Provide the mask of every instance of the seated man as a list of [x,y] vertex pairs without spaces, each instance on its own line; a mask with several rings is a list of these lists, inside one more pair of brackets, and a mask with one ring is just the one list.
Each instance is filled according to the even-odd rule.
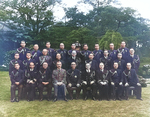
[[92,91],[92,99],[95,100],[97,99],[95,99],[96,97],[96,89],[97,91],[96,86],[95,71],[91,69],[91,66],[88,62],[86,65],[86,69],[82,74],[82,84],[83,90],[84,100],[88,99],[87,98],[87,88],[90,88]]
[[70,95],[71,99],[72,101],[73,99],[73,90],[76,90],[76,99],[78,99],[81,89],[81,77],[80,72],[77,68],[76,70],[76,64],[77,63],[73,62],[71,64],[71,70],[70,68],[67,72],[67,82],[68,86],[67,84],[67,89]]
[[128,97],[129,86],[131,86],[135,87],[135,94],[137,99],[142,100],[141,95],[141,84],[139,82],[135,69],[131,69],[131,63],[127,63],[127,69],[123,71],[123,77],[125,88],[125,94],[126,100],[130,99]]
[[[122,72],[119,68],[118,70],[118,64],[116,61],[113,66],[114,68],[109,71],[110,83],[110,89],[111,95],[114,100],[116,100],[116,96],[118,100],[119,99],[121,102],[121,96],[123,87],[122,84],[123,80],[122,79]],[[117,91],[114,89],[117,88]]]
[[38,83],[39,93],[40,101],[44,100],[43,99],[43,90],[45,86],[47,89],[47,101],[50,101],[51,92],[52,88],[52,73],[49,67],[48,68],[48,63],[46,62],[44,62],[42,67],[40,68],[38,76]]
[[55,94],[54,102],[57,101],[58,97],[58,95],[59,91],[62,95],[64,100],[67,101],[66,94],[66,70],[61,68],[62,64],[59,60],[56,65],[57,65],[57,69],[55,70],[53,70],[52,76],[54,88],[54,96]]
[[[11,81],[11,102],[16,102],[14,101],[19,102],[21,96],[22,88],[23,87],[22,83],[24,79],[24,74],[23,70],[20,69],[20,67],[19,63],[15,63],[15,68],[11,73],[10,77]],[[18,96],[16,97],[18,97],[16,100],[15,95],[16,88],[18,88]]]
[[38,77],[37,73],[37,69],[36,71],[35,66],[33,62],[30,62],[29,67],[29,69],[25,70],[25,75],[26,87],[27,101],[33,101],[34,99],[34,95],[37,79],[37,75]]
[[99,68],[96,72],[96,78],[98,85],[99,92],[100,98],[99,100],[102,100],[104,94],[104,97],[105,95],[107,99],[109,102],[109,97],[108,93],[109,85],[108,86],[109,82],[109,74],[108,76],[109,72],[109,71],[105,69],[104,68],[104,63],[100,63],[99,66],[100,70]]

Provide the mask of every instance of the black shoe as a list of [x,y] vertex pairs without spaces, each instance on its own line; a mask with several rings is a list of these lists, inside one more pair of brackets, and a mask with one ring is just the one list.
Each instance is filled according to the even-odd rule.
[[43,101],[42,97],[39,101]]
[[141,98],[136,98],[139,100],[143,101],[143,99]]
[[15,102],[16,101],[14,97],[13,101],[12,99],[11,102]]
[[95,97],[91,98],[95,101],[96,101]]
[[86,101],[87,100],[87,96],[83,99]]
[[19,102],[19,99],[16,99],[16,102]]
[[119,97],[118,100],[121,101],[123,100]]
[[56,102],[57,100],[57,98],[54,98],[53,102]]
[[129,100],[128,96],[126,99],[127,100]]
[[67,98],[64,98],[64,101],[68,102]]

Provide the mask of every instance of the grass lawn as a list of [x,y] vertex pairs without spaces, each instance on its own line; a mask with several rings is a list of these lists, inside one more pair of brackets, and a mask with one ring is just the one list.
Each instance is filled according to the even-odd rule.
[[143,101],[137,100],[134,98],[130,98],[129,102],[124,100],[122,101],[94,101],[90,99],[86,100],[88,101],[83,101],[82,99],[65,102],[66,101],[59,101],[55,102],[43,100],[44,101],[40,102],[36,100],[32,102],[28,102],[24,100],[19,102],[18,104],[17,102],[11,103],[10,100],[10,80],[8,74],[8,72],[0,72],[0,117],[150,117],[150,86],[146,87],[147,88],[142,88],[142,95]]

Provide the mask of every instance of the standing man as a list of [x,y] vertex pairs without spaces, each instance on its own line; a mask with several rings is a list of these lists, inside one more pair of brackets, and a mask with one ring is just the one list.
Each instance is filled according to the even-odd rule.
[[76,68],[80,70],[81,70],[81,59],[77,56],[77,52],[74,50],[73,50],[71,55],[73,55],[68,58],[68,61],[69,65],[68,63],[69,67],[68,68],[70,69],[72,61],[73,62],[77,63],[76,64]]
[[88,50],[88,46],[89,45],[85,44],[83,46],[83,51],[80,52],[81,58],[81,62],[82,68],[81,68],[83,72],[85,69],[85,61],[89,59],[89,54],[92,52]]
[[59,60],[62,64],[62,68],[65,69],[66,69],[66,64],[65,63],[61,58],[61,54],[57,53],[56,56],[55,62],[54,60],[52,66],[53,64],[53,70],[57,68],[57,65],[56,65]]
[[11,73],[14,69],[15,71],[15,63],[19,63],[20,67],[21,70],[22,68],[22,62],[23,61],[19,60],[19,53],[15,53],[14,58],[14,59],[10,61],[9,66],[9,75],[11,75]]
[[21,47],[17,49],[17,54],[18,52],[20,57],[18,58],[22,61],[26,60],[27,58],[26,57],[26,53],[30,50],[24,46],[26,46],[26,45],[25,41],[21,41],[21,45],[20,43]]
[[123,71],[123,75],[125,90],[125,94],[126,100],[130,99],[128,97],[129,86],[131,86],[135,87],[135,91],[134,89],[135,93],[137,99],[142,100],[141,96],[141,92],[142,88],[141,90],[141,84],[139,82],[135,69],[131,69],[131,63],[127,63],[127,69]]
[[96,60],[93,60],[94,56],[93,53],[90,53],[89,56],[89,60],[87,60],[86,59],[85,64],[89,63],[91,67],[90,69],[94,71],[96,71],[98,68],[98,64]]
[[117,48],[117,54],[120,53],[122,54],[122,60],[123,58],[126,62],[127,63],[128,62],[128,58],[130,54],[129,51],[129,50],[130,49],[126,48],[126,44],[125,41],[123,41],[121,42],[121,46],[118,50]]
[[30,68],[25,70],[25,75],[26,87],[27,101],[33,101],[34,99],[35,88],[37,84],[37,78],[38,74],[37,76],[38,73],[36,69],[35,70],[35,66],[33,62],[30,62],[29,67]]
[[71,55],[72,57],[72,51],[76,51],[76,45],[73,43],[71,46],[71,50],[68,51],[68,59]]
[[71,70],[70,68],[67,72],[67,89],[71,98],[72,101],[73,99],[73,90],[76,90],[76,99],[78,99],[81,89],[81,75],[79,70],[77,69],[76,68],[76,64],[77,63],[73,62],[71,64]]
[[100,98],[99,100],[102,100],[104,95],[107,99],[108,101],[109,99],[109,94],[108,96],[109,88],[109,84],[108,86],[109,82],[109,71],[105,69],[104,68],[104,63],[100,63],[99,66],[100,70],[99,68],[96,72],[96,78],[98,86]]
[[100,63],[100,58],[104,57],[103,56],[103,51],[99,49],[99,44],[95,44],[95,50],[93,51],[94,55],[94,58],[92,58],[98,62],[96,63]]
[[64,43],[60,43],[60,49],[55,52],[58,53],[61,55],[61,60],[63,60],[66,64],[67,62],[67,50],[63,48],[65,48]]
[[139,65],[140,67],[140,60],[139,56],[134,54],[134,52],[135,52],[133,48],[130,49],[130,54],[129,59],[128,59],[131,64],[133,70],[134,69],[135,69],[136,73],[138,73]]
[[51,48],[50,49],[51,45],[50,42],[47,42],[46,45],[46,49],[48,50],[48,54],[46,55],[51,56],[52,60],[56,59],[55,58],[55,50]]
[[48,56],[48,50],[47,49],[43,49],[42,53],[43,55],[44,56],[40,56],[39,59],[39,69],[41,65],[42,66],[43,63],[46,62],[48,63],[48,66],[51,70],[52,68],[52,57],[50,56]]
[[[39,51],[39,47],[38,44],[35,44],[33,48],[34,50],[31,52],[32,58],[33,59],[35,60],[36,66],[39,67],[39,64],[38,66],[39,62],[39,57],[43,55],[42,54],[40,50]],[[36,68],[38,69],[40,68]]]
[[110,50],[108,50],[109,56],[112,60],[112,62],[117,59],[117,50],[114,50],[114,44],[112,43],[111,42],[109,48],[110,46]]
[[62,67],[62,63],[60,62],[61,61],[57,62],[56,66],[57,64],[57,69],[55,70],[53,70],[52,76],[54,88],[54,96],[55,94],[54,102],[57,101],[58,97],[58,93],[61,93],[65,101],[68,101],[66,97],[66,70],[61,68]]
[[110,70],[112,67],[112,63],[111,59],[108,55],[108,50],[106,50],[104,51],[104,55],[101,59],[100,57],[100,62],[104,63],[105,68],[106,70]]
[[[24,74],[23,70],[20,69],[20,65],[17,63],[15,63],[15,68],[11,73],[10,79],[11,81],[11,102],[16,102],[14,101],[19,102],[21,96],[22,88],[23,87],[22,83],[24,79]],[[18,94],[17,97],[19,98],[16,98],[15,93],[17,87],[18,89]]]
[[[35,64],[33,65],[37,65],[36,64],[35,60],[31,58],[31,53],[29,52],[27,52],[26,57],[27,59],[23,61],[23,70],[29,69],[30,62],[33,62]],[[37,67],[37,66],[34,67],[38,68]]]
[[40,101],[44,100],[43,99],[43,90],[45,86],[47,89],[47,100],[50,101],[51,92],[52,88],[52,73],[49,67],[48,68],[48,64],[49,63],[45,62],[42,64],[42,68],[40,68],[38,76],[38,83],[39,93]]

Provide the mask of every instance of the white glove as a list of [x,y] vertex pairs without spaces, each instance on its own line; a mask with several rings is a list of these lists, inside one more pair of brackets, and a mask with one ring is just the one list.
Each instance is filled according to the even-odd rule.
[[137,83],[137,86],[141,86],[141,84],[139,83]]
[[127,84],[126,82],[125,86],[129,86],[128,82]]
[[93,84],[94,82],[95,81],[91,81],[90,84]]
[[70,83],[67,85],[70,87],[73,85]]
[[119,85],[122,85],[122,82],[120,82]]
[[103,81],[103,85],[106,85],[108,83],[104,82]]
[[61,82],[57,82],[57,85],[61,85],[63,83]]
[[83,84],[87,85],[87,82],[85,81],[83,81]]
[[114,85],[114,82],[111,82],[111,85]]
[[80,84],[77,84],[77,87],[80,87]]
[[102,83],[101,81],[100,84],[104,85],[103,81]]
[[28,83],[32,83],[33,85],[33,80],[29,80],[31,81]]

